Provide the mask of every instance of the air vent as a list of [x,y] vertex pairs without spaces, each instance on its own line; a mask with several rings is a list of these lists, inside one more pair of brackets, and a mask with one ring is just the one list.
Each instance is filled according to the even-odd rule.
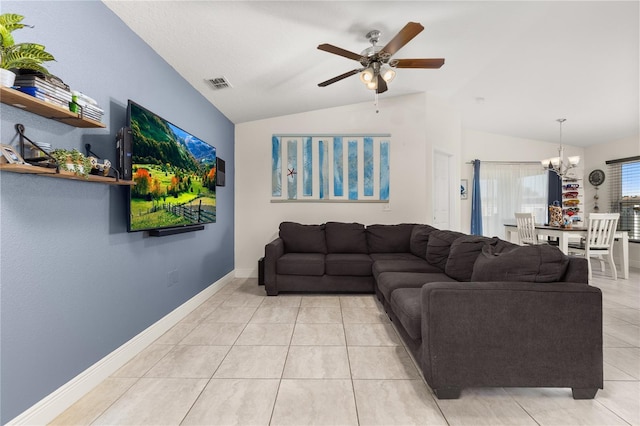
[[231,85],[225,77],[217,77],[219,78],[214,78],[206,80],[210,83],[210,84],[213,89],[216,90],[220,90],[233,87]]

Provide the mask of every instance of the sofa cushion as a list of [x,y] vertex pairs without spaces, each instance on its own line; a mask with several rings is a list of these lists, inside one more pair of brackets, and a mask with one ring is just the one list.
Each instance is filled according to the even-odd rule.
[[410,241],[410,249],[411,253],[417,256],[422,258],[426,258],[426,254],[429,235],[437,229],[429,225],[415,225],[411,232]]
[[412,259],[384,260],[378,260],[374,261],[372,269],[374,277],[377,278],[380,273],[387,272],[430,272],[437,273],[441,272],[438,268],[430,264],[426,260],[415,257]]
[[427,246],[426,259],[429,263],[439,268],[443,271],[445,270],[447,261],[449,255],[451,244],[458,238],[466,235],[459,232],[447,230],[436,230],[430,233]]
[[395,290],[391,293],[390,306],[394,313],[409,336],[415,340],[421,340],[421,317],[422,313],[421,302],[421,288],[400,288]]
[[391,293],[398,288],[420,288],[425,284],[431,282],[457,282],[442,272],[434,273],[402,272],[383,272],[378,275],[377,282],[378,288],[386,300],[389,301]]
[[283,240],[286,253],[327,253],[325,237],[325,225],[304,225],[292,222],[282,222],[280,225],[279,237]]
[[327,275],[342,276],[372,276],[372,260],[367,254],[347,253],[330,253],[326,255],[325,262],[325,270]]
[[509,281],[532,282],[551,282],[560,281],[564,275],[569,262],[568,256],[561,252],[558,247],[546,245],[540,245],[520,246],[514,249],[497,253],[495,247],[486,244],[475,263],[471,279],[473,281]]
[[368,253],[366,233],[364,224],[355,223],[327,222],[325,225],[325,234],[328,253]]
[[284,275],[295,275],[322,276],[325,272],[325,255],[318,253],[287,253],[277,259],[276,266],[276,273]]
[[411,234],[414,224],[400,224],[398,225],[369,225],[366,229],[368,248],[370,253],[410,253],[410,242]]
[[490,238],[482,236],[470,235],[466,235],[456,239],[451,245],[445,269],[445,273],[449,276],[459,281],[470,281],[476,259],[480,255],[485,244],[497,244],[497,238]]

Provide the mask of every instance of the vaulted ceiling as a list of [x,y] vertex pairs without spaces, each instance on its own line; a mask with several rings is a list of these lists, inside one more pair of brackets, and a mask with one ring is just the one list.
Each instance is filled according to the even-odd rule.
[[[409,21],[420,22],[426,29],[395,54],[394,58],[445,58],[444,67],[436,70],[399,69],[387,92],[380,95],[379,104],[383,109],[386,98],[414,93],[426,92],[446,99],[460,111],[465,128],[539,140],[559,141],[558,118],[567,118],[563,131],[563,141],[568,144],[587,146],[639,135],[640,60],[639,1],[363,1],[102,1],[227,117],[236,123],[349,104],[374,101],[374,94],[365,88],[356,75],[323,88],[318,83],[358,67],[358,62],[317,50],[318,44],[329,43],[357,53],[370,46],[364,34],[373,29],[381,30],[380,45],[384,45]],[[215,91],[207,79],[225,76],[232,88]]]

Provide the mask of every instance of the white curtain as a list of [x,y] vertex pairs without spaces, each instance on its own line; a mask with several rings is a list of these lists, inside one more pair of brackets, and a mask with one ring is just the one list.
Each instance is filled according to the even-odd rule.
[[538,164],[524,163],[499,163],[483,162],[480,171],[483,235],[491,237],[496,236],[504,238],[504,223],[515,223],[515,212],[534,212],[536,219],[536,223],[545,223],[546,219],[548,184],[547,172]]

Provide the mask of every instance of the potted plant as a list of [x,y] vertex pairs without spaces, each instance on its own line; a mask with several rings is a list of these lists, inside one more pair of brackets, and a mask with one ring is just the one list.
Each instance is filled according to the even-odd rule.
[[57,149],[51,152],[51,155],[56,161],[60,170],[71,172],[79,176],[87,178],[92,168],[91,160],[76,149],[70,151],[63,149]]
[[20,23],[25,18],[21,15],[10,13],[0,14],[0,85],[10,87],[14,84],[15,78],[15,74],[10,70],[15,69],[27,69],[37,71],[45,74],[49,74],[48,70],[43,66],[44,62],[56,60],[53,56],[45,50],[45,46],[34,43],[15,43],[12,33],[15,30],[20,29],[28,25]]

